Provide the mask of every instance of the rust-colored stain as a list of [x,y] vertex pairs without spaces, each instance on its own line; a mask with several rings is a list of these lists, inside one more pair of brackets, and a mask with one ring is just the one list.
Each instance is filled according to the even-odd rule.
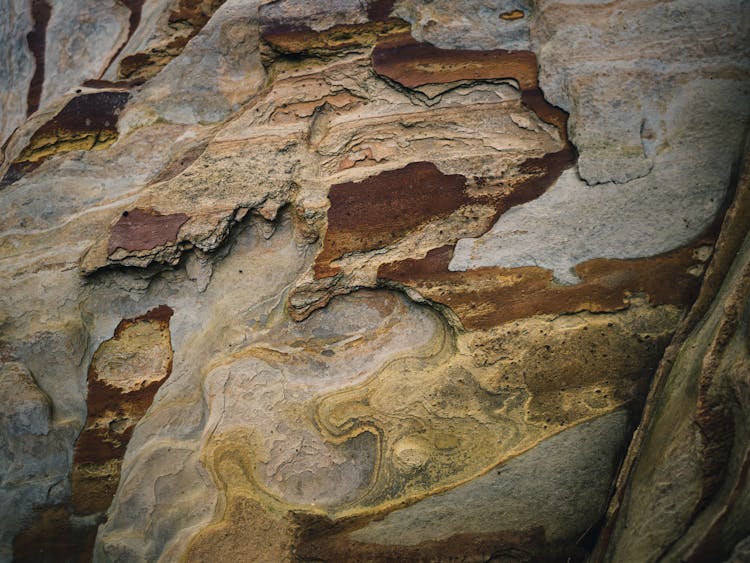
[[[171,373],[172,355],[169,326],[173,310],[164,304],[138,317],[121,321],[115,331],[112,339],[104,342],[95,353],[88,373],[87,419],[83,430],[76,441],[71,476],[71,506],[58,505],[39,508],[31,523],[16,536],[13,545],[13,561],[51,563],[61,561],[84,563],[91,561],[98,526],[103,520],[119,483],[121,462],[134,427],[149,407],[157,390]],[[126,379],[128,375],[142,379],[145,371],[137,364],[123,365],[122,358],[128,357],[131,361],[144,351],[144,344],[152,346],[151,354],[143,364],[154,367],[154,352],[160,361],[140,386]],[[108,385],[103,378],[111,377],[114,370],[118,385]],[[90,516],[85,520],[73,520],[81,516]]]
[[[316,31],[300,25],[295,26],[280,24],[269,26],[262,32],[262,40],[276,52],[285,55],[303,55],[326,54],[375,44],[381,37],[404,32],[409,28],[408,24],[399,18],[392,18],[385,21],[377,21],[360,24],[341,24],[322,31]],[[264,51],[264,60],[268,63],[269,56]]]
[[163,215],[151,210],[137,208],[130,211],[124,212],[112,229],[108,245],[108,254],[110,255],[120,248],[130,252],[135,251],[148,250],[174,242],[177,237],[180,228],[189,218],[186,214],[182,213]]
[[70,513],[67,507],[59,505],[37,509],[31,524],[19,533],[13,541],[13,563],[90,563],[93,558],[93,551],[98,527],[98,523],[78,523],[74,526],[71,522]]
[[524,18],[525,15],[523,11],[517,9],[511,11],[505,12],[500,14],[500,19],[507,21],[515,21]]
[[544,121],[553,125],[559,129],[563,139],[567,140],[567,113],[547,102],[538,84],[538,69],[536,55],[530,51],[487,50],[443,49],[426,42],[418,42],[406,32],[385,38],[376,45],[371,56],[372,66],[377,73],[408,88],[415,88],[429,84],[449,83],[464,80],[487,80],[512,79],[518,83],[524,104]]
[[575,164],[577,155],[572,146],[568,144],[561,150],[536,158],[530,158],[521,163],[514,177],[500,184],[492,195],[486,197],[495,205],[495,213],[492,219],[492,224],[504,213],[514,206],[529,202],[539,197],[551,187],[564,171]]
[[[99,78],[104,75],[111,65],[117,58],[133,36],[139,24],[141,19],[144,0],[119,0],[121,4],[125,6],[130,12],[129,20],[128,35],[126,39],[112,56]],[[98,79],[94,79],[93,81],[97,81]]]
[[[174,58],[180,54],[190,40],[199,33],[219,7],[223,4],[226,0],[179,0],[174,10],[170,12],[167,22],[167,38],[161,42],[151,46],[144,51],[123,57],[120,62],[118,69],[118,78],[144,81],[154,76]],[[125,0],[131,12],[131,30],[135,18],[139,21],[143,0]]]
[[[472,185],[481,188],[481,195],[475,195],[467,187],[467,179],[461,175],[444,175],[433,163],[425,162],[412,163],[403,168],[384,172],[357,183],[353,182],[334,185],[329,190],[330,207],[328,213],[328,225],[322,250],[316,258],[315,273],[317,278],[331,277],[339,271],[331,262],[353,252],[364,252],[387,247],[420,227],[447,216],[468,204],[483,204],[495,208],[487,224],[491,225],[502,214],[512,207],[532,200],[543,194],[565,170],[575,162],[575,154],[569,144],[564,150],[527,160],[518,167],[517,174],[510,180],[477,177],[472,179]],[[456,243],[455,236],[449,241]]]
[[377,73],[409,88],[414,88],[428,84],[444,83],[468,80],[512,79],[518,82],[521,90],[532,89],[538,87],[536,55],[530,51],[442,49],[431,44],[417,42],[408,32],[386,38],[377,44],[372,53],[372,65]]
[[633,260],[613,259],[593,259],[578,265],[574,270],[582,281],[574,285],[561,285],[553,282],[551,270],[535,267],[506,268],[488,267],[453,273],[447,269],[455,249],[451,244],[431,251],[421,260],[410,259],[381,266],[377,275],[382,281],[395,282],[415,289],[430,300],[450,307],[457,315],[466,329],[485,329],[511,321],[537,315],[581,312],[611,312],[626,308],[628,296],[645,293],[653,304],[689,305],[694,299],[700,286],[700,278],[688,273],[689,268],[700,263],[694,256],[693,246],[684,247],[658,256]]
[[142,7],[145,0],[118,0],[130,11],[128,35],[125,45],[131,39],[140,22],[142,13]]
[[[109,507],[119,482],[121,461],[135,426],[150,406],[157,391],[170,375],[172,366],[172,354],[169,322],[174,310],[164,304],[137,318],[121,320],[111,340],[103,342],[94,355],[88,372],[87,418],[84,428],[76,441],[71,479],[71,500],[73,512],[78,515],[102,513]],[[154,373],[144,373],[141,364],[137,363],[139,353],[144,356],[142,363]],[[133,365],[122,365],[122,356],[133,359]]]
[[122,91],[103,91],[79,95],[68,102],[53,119],[44,124],[35,132],[34,137],[51,134],[60,131],[96,132],[103,131],[116,131],[119,114],[129,99],[130,93]]
[[538,116],[543,121],[557,128],[562,138],[568,145],[567,150],[574,153],[575,149],[569,142],[567,127],[568,114],[564,111],[548,102],[544,97],[542,90],[538,86],[521,90],[521,100],[524,105]]
[[123,80],[113,81],[101,79],[89,79],[83,82],[83,86],[88,88],[103,89],[111,89],[115,88],[120,89],[127,89],[142,85],[146,81],[142,80],[131,80],[133,81]]
[[29,87],[27,94],[27,116],[32,114],[39,108],[45,75],[46,30],[51,14],[51,6],[47,0],[31,0],[31,13],[34,24],[32,30],[27,35],[27,44],[34,58],[35,64],[35,69]]
[[321,276],[330,271],[328,262],[352,252],[361,252],[385,247],[422,225],[438,218],[447,216],[470,200],[465,190],[466,179],[460,175],[444,175],[434,164],[427,162],[416,162],[397,170],[387,171],[358,182],[350,182],[333,185],[329,192],[330,208],[328,212],[328,228],[323,249],[316,262],[316,273]]
[[[502,178],[444,175],[433,163],[412,163],[401,169],[384,172],[358,183],[351,182],[332,186],[329,193],[328,224],[321,251],[315,260],[314,273],[317,279],[334,277],[341,271],[333,262],[348,254],[385,248],[418,229],[469,205],[492,209],[492,214],[477,221],[476,236],[480,236],[508,209],[539,197],[577,160],[577,154],[567,135],[567,113],[547,102],[538,84],[536,56],[530,51],[494,51],[448,50],[414,40],[408,32],[379,40],[371,55],[372,66],[377,73],[408,88],[467,80],[514,79],[520,86],[522,103],[542,120],[558,129],[565,146],[561,150],[526,160]],[[553,284],[551,272],[536,267],[512,270],[488,269],[454,273],[447,270],[458,235],[441,233],[443,247],[434,249],[422,260],[412,260],[381,266],[379,273],[382,282],[398,282],[415,288],[429,298],[452,308],[467,328],[485,327],[536,314],[583,310],[613,310],[624,307],[627,292],[645,291],[661,302],[690,302],[683,294],[692,294],[698,282],[676,264],[678,284],[665,284],[681,296],[661,296],[663,291],[654,281],[664,269],[674,274],[672,257],[648,263],[608,261],[607,267],[616,269],[617,275],[597,270],[598,261],[579,265],[579,274],[585,281],[574,288]],[[640,273],[652,282],[644,289]]]
[[105,148],[113,143],[118,137],[117,124],[119,115],[131,95],[127,91],[104,91],[82,94],[72,99],[51,119],[34,132],[27,145],[13,162],[0,182],[0,188],[10,185],[39,166],[43,161],[55,155],[76,150],[96,150]]
[[389,18],[395,4],[395,0],[366,0],[367,8],[367,14],[370,21],[384,21]]

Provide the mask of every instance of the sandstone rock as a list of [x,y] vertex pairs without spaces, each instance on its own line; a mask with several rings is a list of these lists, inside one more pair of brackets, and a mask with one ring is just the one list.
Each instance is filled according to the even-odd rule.
[[[0,356],[3,360],[0,500],[0,559],[128,561],[385,561],[584,560],[598,540],[600,560],[699,559],[706,550],[741,558],[745,528],[746,394],[740,368],[745,359],[743,183],[721,229],[747,129],[750,76],[742,1],[462,1],[126,0],[96,3],[15,2],[0,27],[3,158],[0,164]],[[614,477],[645,403],[645,415],[617,481]],[[652,376],[678,326],[679,332],[652,384]]]
[[59,500],[64,494],[61,484],[65,477],[58,468],[67,465],[67,449],[64,443],[71,438],[71,433],[53,425],[50,400],[46,394],[38,387],[31,374],[23,364],[5,360],[0,374],[0,509],[3,515],[3,526],[0,530],[0,558],[10,560],[10,547],[14,537],[21,529],[33,503],[38,505]]
[[[0,72],[0,98],[3,110],[0,114],[0,143],[3,147],[7,139],[25,119],[28,107],[27,96],[35,70],[34,54],[26,42],[27,35],[34,32],[34,17],[32,13],[32,3],[25,0],[15,0],[5,6],[9,12],[8,17],[1,18],[0,29],[3,39],[0,60],[2,72]],[[38,32],[30,37],[35,38]]]
[[719,287],[707,286],[661,364],[642,426],[630,449],[610,511],[608,526],[599,547],[601,560],[616,561],[626,559],[695,561],[734,558],[742,561],[743,549],[740,543],[747,534],[748,470],[750,463],[747,428],[748,406],[748,305],[750,301],[750,239],[747,234],[750,223],[750,170],[747,156],[734,203],[728,212],[717,248],[717,258],[711,265],[712,275],[725,278]]
[[87,81],[101,78],[111,60],[126,41],[129,31],[129,20],[132,12],[123,3],[115,0],[69,2],[54,0],[51,3],[51,12],[45,35],[43,59],[44,71],[39,106],[43,107]]

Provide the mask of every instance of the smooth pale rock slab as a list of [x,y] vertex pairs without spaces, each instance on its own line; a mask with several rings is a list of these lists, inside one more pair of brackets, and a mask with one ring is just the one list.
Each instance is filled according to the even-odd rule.
[[[540,59],[540,83],[550,102],[570,112],[570,137],[580,152],[579,171],[586,183],[626,182],[648,174],[660,145],[679,141],[679,136],[670,132],[664,118],[674,107],[674,92],[693,88],[686,85],[690,80],[730,79],[746,88],[750,77],[750,49],[746,39],[750,31],[744,3],[736,0],[653,2],[634,0],[620,2],[543,0],[537,3],[530,23],[532,41]],[[717,97],[714,89],[689,111],[690,115],[732,95],[732,88]],[[747,103],[736,107],[738,121],[742,122]],[[693,125],[696,131],[703,131],[712,124],[701,121]],[[714,123],[725,123],[716,117]],[[696,150],[696,158],[704,152]]]
[[627,438],[628,425],[626,411],[620,410],[567,430],[543,442],[538,446],[477,478],[448,492],[435,495],[406,508],[394,511],[384,518],[352,533],[351,538],[357,542],[396,545],[417,545],[421,543],[447,539],[457,534],[486,534],[544,528],[545,540],[552,543],[584,532],[597,517],[607,497],[612,476],[616,468],[621,449]]
[[45,66],[45,73],[40,105],[42,107],[89,79],[98,79],[106,68],[119,47],[124,43],[128,36],[130,11],[120,2],[113,0],[88,0],[72,2],[65,0],[52,1],[52,10],[46,33]]
[[259,32],[257,21],[258,0],[229,0],[219,7],[197,36],[191,39],[182,52],[153,77],[136,96],[129,110],[123,117],[121,130],[126,131],[160,119],[173,123],[194,125],[221,122],[228,118],[253,96],[264,84],[266,76],[260,58],[258,43]]
[[34,23],[31,11],[31,3],[26,0],[12,0],[4,5],[4,13],[0,21],[0,35],[3,39],[0,43],[0,108],[0,146],[4,145],[7,138],[26,119],[27,103],[27,93],[35,68],[35,62],[26,40],[27,34],[32,31]]
[[548,191],[538,199],[511,209],[483,237],[459,240],[449,268],[453,271],[462,271],[489,266],[515,267],[536,266],[552,270],[556,279],[564,284],[578,281],[571,268],[580,263],[595,258],[634,258],[657,255],[687,244],[707,230],[722,205],[731,181],[732,167],[738,157],[738,149],[727,151],[725,146],[739,147],[744,134],[744,123],[750,109],[750,87],[738,81],[694,79],[674,98],[665,117],[670,142],[662,144],[650,175],[621,185],[616,183],[588,186],[571,168]]
[[54,425],[51,412],[52,406],[49,398],[39,387],[27,367],[18,362],[5,361],[0,369],[0,561],[11,561],[10,544],[30,514],[33,503],[41,504],[58,500],[65,494],[65,486],[61,484],[68,453],[66,445],[72,433]]
[[406,0],[396,1],[392,15],[403,18],[412,24],[412,33],[417,40],[426,41],[443,48],[484,50],[488,49],[531,50],[531,44],[528,19],[532,13],[530,2],[526,0],[439,0],[428,2],[413,2]]

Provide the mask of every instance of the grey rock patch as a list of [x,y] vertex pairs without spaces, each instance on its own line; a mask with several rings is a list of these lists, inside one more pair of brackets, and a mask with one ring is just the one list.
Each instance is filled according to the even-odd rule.
[[722,205],[731,181],[732,169],[739,155],[737,148],[744,137],[750,103],[750,85],[729,80],[696,79],[682,89],[672,102],[670,111],[665,115],[667,140],[659,147],[652,172],[645,177],[622,184],[610,183],[592,186],[581,180],[575,169],[568,169],[549,190],[536,200],[513,208],[499,218],[491,230],[479,238],[459,239],[450,267],[453,272],[493,266],[507,267],[536,266],[552,270],[558,282],[570,284],[579,281],[572,269],[579,263],[595,258],[635,258],[651,256],[685,245],[701,234],[711,223]]
[[[441,48],[485,50],[494,49],[519,50],[529,50],[531,46],[529,32],[530,1],[526,0],[439,0],[414,2],[401,0],[394,5],[393,15],[404,19],[412,24],[412,35],[419,41],[429,42]],[[523,11],[524,17],[513,20],[502,19],[500,16],[517,10]]]
[[415,545],[426,541],[447,539],[459,530],[463,533],[485,534],[528,529],[537,526],[544,526],[547,540],[551,542],[574,538],[597,520],[605,506],[611,480],[628,434],[627,413],[619,410],[565,431],[542,442],[531,450],[477,478],[448,492],[435,495],[406,508],[392,512],[381,521],[374,522],[350,535],[353,540],[366,543],[393,545]]

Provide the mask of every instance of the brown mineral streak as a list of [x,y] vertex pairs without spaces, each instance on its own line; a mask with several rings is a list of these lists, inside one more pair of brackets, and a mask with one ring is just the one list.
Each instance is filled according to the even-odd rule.
[[175,242],[180,228],[189,218],[186,214],[182,213],[163,215],[151,210],[137,208],[130,211],[124,212],[112,229],[108,245],[108,254],[112,254],[119,248],[129,251],[150,250],[154,248]]
[[73,526],[70,521],[70,514],[67,508],[63,506],[58,505],[37,509],[32,525],[25,529],[16,536],[13,543],[13,563],[54,563],[62,561],[69,563],[90,563],[93,558],[93,550],[98,527],[94,525],[84,526],[79,525]]
[[396,0],[369,0],[365,3],[367,22],[356,24],[338,24],[326,29],[318,31],[311,29],[305,20],[287,18],[281,21],[265,17],[263,6],[260,11],[261,39],[278,53],[296,55],[307,53],[339,51],[373,44],[381,37],[396,33],[403,33],[409,29],[409,24],[401,19],[389,17]]
[[109,146],[117,137],[117,125],[119,113],[128,101],[130,94],[122,91],[102,91],[80,95],[72,99],[51,119],[36,130],[25,147],[0,181],[0,189],[15,182],[25,174],[34,170],[45,160],[53,155],[76,150],[88,150]]
[[686,247],[655,257],[631,260],[609,259],[594,259],[578,265],[575,270],[582,281],[576,285],[566,286],[553,283],[551,271],[536,267],[507,268],[488,267],[462,272],[452,272],[447,269],[453,254],[453,245],[448,245],[431,251],[421,260],[410,259],[381,266],[377,275],[383,282],[395,282],[416,289],[430,300],[446,305],[456,313],[466,329],[483,329],[535,315],[582,312],[609,312],[627,308],[627,296],[637,293],[646,293],[654,304],[686,305],[693,301],[701,280],[685,271],[695,263],[692,247]]
[[[171,374],[172,362],[170,357],[163,377],[132,391],[124,391],[101,380],[97,371],[95,354],[89,369],[87,399],[87,419],[83,430],[76,441],[74,452],[71,499],[75,513],[81,515],[105,511],[111,502],[119,477],[119,465],[114,476],[108,473],[91,477],[80,471],[84,467],[105,467],[108,462],[119,462],[122,458],[135,426],[149,408],[157,391]],[[169,322],[174,311],[165,305],[161,305],[136,318],[122,320],[115,329],[112,340],[120,340],[127,329],[143,322],[156,323],[168,336]],[[101,421],[110,418],[115,421],[119,418],[127,421],[127,425],[119,432],[109,426],[101,426]]]
[[351,182],[333,185],[329,192],[330,208],[328,214],[328,229],[323,249],[316,262],[316,274],[321,276],[330,271],[328,265],[331,260],[352,252],[360,252],[385,247],[419,226],[433,219],[446,216],[469,201],[465,188],[465,178],[460,175],[443,175],[434,164],[427,162],[415,162],[401,169],[387,171],[357,183]]
[[[519,82],[522,102],[541,119],[557,128],[566,146],[562,150],[537,158],[528,159],[519,166],[517,176],[491,196],[472,197],[466,193],[466,178],[458,175],[445,176],[431,163],[412,163],[399,170],[384,172],[358,183],[351,182],[332,186],[329,193],[328,227],[321,252],[317,258],[314,269],[316,278],[331,277],[339,271],[331,262],[351,252],[372,250],[385,247],[417,228],[435,219],[444,217],[468,203],[492,204],[496,209],[492,222],[512,207],[532,200],[542,195],[559,177],[564,170],[575,164],[577,153],[567,137],[567,113],[546,102],[537,82],[536,56],[532,52],[496,50],[490,51],[450,50],[438,48],[428,43],[417,43],[408,32],[380,40],[372,52],[372,65],[377,73],[410,88],[433,83],[511,78]],[[476,178],[477,183],[488,184],[492,179]]]
[[454,50],[438,48],[429,43],[418,43],[408,32],[382,40],[372,52],[372,65],[376,72],[408,88],[414,88],[428,84],[456,82],[462,80],[514,79],[518,82],[522,91],[537,88],[537,69],[536,56],[529,51],[490,50],[486,51],[459,49]]
[[43,125],[35,132],[34,136],[52,133],[59,131],[83,131],[116,130],[119,113],[128,101],[130,93],[121,91],[103,91],[84,94],[78,96],[69,101],[55,117]]
[[[17,159],[15,163],[34,162],[44,160],[53,154],[66,151],[65,146],[66,141],[74,142],[89,139],[85,148],[92,148],[99,142],[112,141],[117,135],[117,125],[119,114],[129,99],[129,93],[120,91],[103,91],[80,95],[72,99],[50,120],[45,123],[35,131],[28,143]],[[76,145],[66,150],[74,150],[85,147]],[[59,149],[55,150],[55,145],[60,145]]]
[[[495,209],[492,222],[513,206],[523,204],[540,196],[554,183],[563,171],[575,162],[575,153],[568,144],[563,150],[524,161],[518,168],[519,176],[491,195],[471,196],[466,189],[466,178],[460,175],[445,175],[432,163],[424,162],[412,163],[401,169],[384,172],[361,181],[333,185],[329,192],[328,228],[322,250],[315,262],[315,275],[319,278],[333,276],[339,269],[330,265],[332,261],[352,252],[361,252],[385,247],[432,220],[445,217],[467,204],[480,203],[492,205]],[[477,182],[487,184],[490,180],[478,177]]]
[[567,114],[546,101],[539,87],[536,55],[530,51],[510,51],[501,49],[484,51],[461,49],[454,50],[438,48],[429,43],[419,43],[407,32],[383,39],[372,51],[372,66],[377,73],[408,88],[414,88],[430,84],[448,83],[466,80],[484,80],[511,79],[517,82],[521,91],[523,103],[538,115],[540,119],[557,127],[567,142]]
[[111,65],[113,61],[115,61],[132,37],[140,22],[142,14],[142,7],[145,0],[118,0],[130,11],[129,22],[128,35],[126,39],[119,47],[111,58],[99,77],[100,78],[104,75]]
[[373,44],[382,36],[386,36],[393,33],[402,33],[409,26],[402,20],[394,18],[383,21],[373,21],[362,24],[340,24],[323,31],[315,31],[304,26],[273,25],[265,29],[262,34],[263,40],[279,53],[294,55],[319,52],[339,51]]
[[395,0],[368,0],[367,3],[368,7],[367,8],[368,18],[372,21],[384,21],[389,17],[395,3]]
[[34,113],[39,107],[41,97],[45,74],[46,29],[51,15],[51,7],[47,0],[31,0],[31,10],[34,23],[32,31],[27,34],[27,40],[28,46],[32,53],[35,61],[35,69],[31,81],[27,95],[27,115]]
[[150,405],[156,393],[167,377],[145,385],[139,389],[129,392],[124,392],[97,379],[95,372],[89,381],[87,402],[88,408],[88,418],[93,421],[109,412],[127,412],[128,419],[132,423],[122,431],[121,435],[115,436],[108,430],[104,428],[88,428],[81,433],[76,443],[76,464],[93,463],[100,464],[115,458],[122,458],[136,421],[143,416]]

